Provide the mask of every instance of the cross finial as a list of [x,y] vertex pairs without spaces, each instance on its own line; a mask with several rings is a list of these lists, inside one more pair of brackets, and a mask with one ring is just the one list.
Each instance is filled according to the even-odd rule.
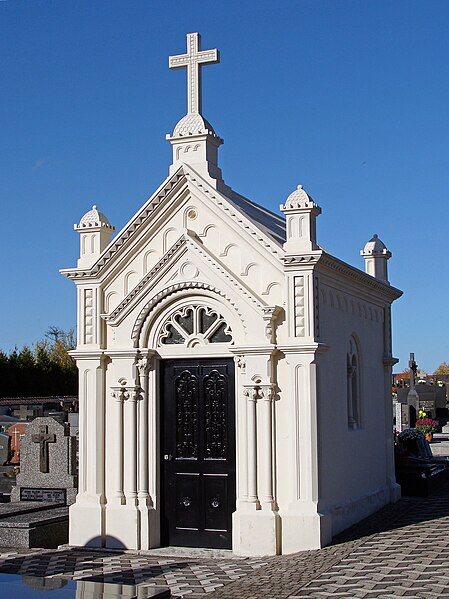
[[201,50],[201,38],[199,33],[189,33],[187,36],[187,53],[182,55],[169,56],[169,68],[176,69],[187,68],[188,114],[196,113],[201,114],[202,110],[201,77],[201,66],[207,64],[214,64],[219,63],[220,59],[219,51],[217,49],[207,50]]

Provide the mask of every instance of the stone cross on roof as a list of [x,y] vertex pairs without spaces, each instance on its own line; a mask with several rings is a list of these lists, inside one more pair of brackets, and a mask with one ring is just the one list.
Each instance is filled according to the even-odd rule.
[[176,69],[187,68],[188,110],[188,114],[201,114],[202,108],[201,77],[201,69],[202,65],[219,63],[220,59],[219,51],[217,49],[207,50],[201,50],[201,38],[199,33],[189,33],[187,36],[187,53],[169,57],[169,68]]

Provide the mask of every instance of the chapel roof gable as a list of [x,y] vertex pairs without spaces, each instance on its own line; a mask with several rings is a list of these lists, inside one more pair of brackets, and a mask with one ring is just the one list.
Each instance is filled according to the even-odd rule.
[[206,200],[214,203],[216,207],[224,210],[234,220],[236,225],[251,235],[259,243],[279,258],[283,256],[282,244],[285,239],[285,221],[283,217],[275,214],[231,190],[230,198],[213,187],[190,166],[183,164],[175,173],[168,177],[143,206],[121,230],[105,249],[90,269],[82,269],[74,268],[62,269],[61,273],[70,278],[75,279],[96,277],[115,256],[121,255],[129,248],[132,241],[149,221],[152,215],[164,207],[186,188],[195,193],[201,193]]

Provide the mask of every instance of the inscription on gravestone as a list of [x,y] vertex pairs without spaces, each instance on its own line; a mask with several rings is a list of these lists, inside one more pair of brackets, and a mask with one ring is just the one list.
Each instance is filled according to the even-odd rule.
[[49,502],[66,503],[66,493],[65,489],[44,489],[28,488],[22,487],[20,490],[20,501],[32,501]]

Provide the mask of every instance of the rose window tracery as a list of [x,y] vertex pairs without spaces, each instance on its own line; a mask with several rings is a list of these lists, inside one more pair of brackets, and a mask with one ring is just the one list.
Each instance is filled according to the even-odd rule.
[[158,346],[177,345],[185,345],[189,347],[202,346],[212,343],[230,343],[233,341],[232,336],[232,332],[222,315],[215,310],[209,307],[197,305],[190,305],[182,308],[173,313],[165,322],[161,328],[158,338]]

